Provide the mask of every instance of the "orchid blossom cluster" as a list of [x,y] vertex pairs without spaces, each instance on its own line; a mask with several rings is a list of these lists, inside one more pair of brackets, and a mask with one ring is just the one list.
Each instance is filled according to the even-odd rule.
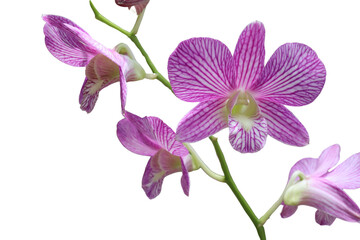
[[[115,0],[116,4],[122,7],[135,8],[138,18],[132,31],[127,31],[111,22],[98,12],[94,5],[90,2],[91,7],[97,19],[118,30],[132,40],[149,63],[152,73],[146,73],[143,67],[138,63],[129,47],[121,42],[113,48],[107,48],[95,40],[84,30],[69,19],[53,15],[43,15],[46,47],[55,58],[71,66],[85,67],[85,79],[79,95],[80,108],[88,113],[93,111],[101,90],[115,83],[119,83],[122,119],[117,123],[117,136],[121,144],[133,153],[150,157],[146,166],[142,181],[142,186],[148,198],[153,199],[160,194],[163,182],[166,176],[178,172],[182,172],[181,185],[185,194],[189,195],[190,185],[189,172],[201,169],[212,178],[228,184],[254,224],[261,239],[266,239],[264,225],[271,215],[279,206],[284,205],[281,215],[284,219],[294,214],[300,204],[316,208],[316,222],[321,225],[331,225],[336,218],[352,222],[360,222],[360,210],[356,203],[342,190],[360,188],[360,154],[355,154],[332,170],[339,160],[340,146],[334,145],[323,151],[319,158],[303,158],[291,168],[287,184],[278,201],[261,218],[257,218],[238,190],[232,179],[224,157],[216,138],[212,136],[224,128],[229,128],[229,140],[233,148],[240,153],[253,153],[261,150],[264,146],[268,135],[284,143],[295,146],[303,146],[309,144],[309,134],[299,120],[284,106],[304,106],[315,100],[322,90],[325,82],[326,74],[325,66],[314,51],[309,46],[299,43],[285,43],[276,50],[265,65],[265,29],[263,23],[256,21],[251,23],[241,32],[233,55],[226,45],[218,40],[209,38],[191,38],[180,43],[170,56],[168,62],[168,73],[169,81],[159,73],[141,45],[136,36],[149,0]],[[126,110],[127,83],[147,78],[159,80],[181,100],[189,102],[198,102],[198,105],[181,119],[175,132],[158,117],[150,116],[140,117]],[[225,175],[218,175],[208,168],[190,144],[208,137],[212,141]]]

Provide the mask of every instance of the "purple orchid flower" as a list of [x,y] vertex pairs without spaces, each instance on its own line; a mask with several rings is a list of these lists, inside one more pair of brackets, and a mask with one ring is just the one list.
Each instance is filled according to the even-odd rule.
[[296,146],[303,146],[309,143],[309,137],[307,131],[297,118],[287,109],[282,105],[299,106],[309,104],[318,96],[322,89],[325,81],[326,72],[323,64],[312,49],[301,43],[287,43],[278,48],[264,67],[265,50],[264,46],[265,30],[263,24],[259,22],[254,22],[247,26],[240,36],[233,56],[225,45],[220,41],[208,38],[194,38],[181,42],[169,58],[168,65],[169,78],[174,92],[178,98],[190,102],[201,102],[180,121],[177,131],[177,140],[184,142],[194,142],[214,134],[228,126],[230,131],[229,139],[234,149],[243,153],[259,151],[265,144],[267,134],[284,143]]
[[172,129],[168,126],[160,119],[156,117],[147,117],[141,118],[126,111],[125,118],[118,122],[117,127],[117,135],[122,145],[130,151],[139,155],[150,156],[150,160],[149,160],[144,173],[142,181],[142,186],[147,196],[152,199],[160,194],[163,181],[166,176],[176,172],[182,172],[181,183],[183,190],[186,195],[189,195],[189,178],[188,171],[193,171],[193,166],[191,158],[188,151],[183,144],[175,140],[175,134]]
[[298,205],[305,205],[317,208],[315,219],[318,224],[323,225],[330,225],[338,218],[351,222],[360,222],[360,210],[356,203],[341,189],[353,189],[360,188],[360,153],[355,154],[329,172],[329,169],[333,168],[338,163],[340,156],[340,145],[333,145],[323,151],[318,159],[310,158],[303,159],[297,162],[290,170],[289,179],[293,176],[297,177],[297,181],[286,190],[284,196],[284,205],[281,214],[283,218],[289,217],[295,213]]
[[138,15],[142,13],[142,12],[146,7],[149,2],[149,0],[115,0],[115,3],[120,6],[124,7],[128,7],[129,9],[134,6],[136,10],[137,14]]
[[[86,77],[80,93],[79,101],[81,106],[81,109],[89,113],[92,111],[98,98],[100,90],[116,82],[120,82],[121,92],[121,105],[123,113],[125,112],[126,95],[127,91],[126,85],[126,81],[133,81],[143,79],[146,75],[143,69],[135,60],[130,50],[124,50],[124,45],[119,45],[113,50],[105,47],[90,37],[90,35],[70,20],[60,16],[46,15],[42,17],[46,23],[44,27],[45,43],[48,49],[53,56],[59,60],[71,66],[82,67],[86,66]],[[125,54],[120,54],[117,52],[125,52]]]

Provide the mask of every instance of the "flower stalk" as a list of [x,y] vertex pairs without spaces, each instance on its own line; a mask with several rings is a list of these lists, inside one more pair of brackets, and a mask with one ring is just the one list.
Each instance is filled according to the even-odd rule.
[[230,188],[236,197],[246,213],[249,217],[253,223],[256,229],[261,240],[266,240],[266,236],[264,227],[260,224],[260,220],[258,219],[253,211],[247,202],[238,189],[230,173],[229,169],[222,151],[218,143],[218,141],[216,137],[211,136],[209,137],[214,147],[222,168],[223,172],[224,172],[225,182]]
[[225,177],[221,175],[216,173],[209,168],[201,159],[193,147],[188,143],[183,143],[183,145],[187,148],[189,152],[192,157],[194,165],[194,169],[198,169],[200,168],[210,177],[217,181],[221,182],[225,182]]

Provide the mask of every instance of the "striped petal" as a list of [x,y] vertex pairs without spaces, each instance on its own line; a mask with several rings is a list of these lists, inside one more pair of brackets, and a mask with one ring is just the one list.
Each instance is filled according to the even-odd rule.
[[190,102],[201,102],[225,96],[231,91],[230,83],[226,76],[228,71],[227,66],[231,58],[231,54],[228,48],[220,41],[208,38],[193,38],[182,42],[179,45],[169,58],[168,65],[168,70],[170,82],[175,95],[182,100]]
[[360,188],[360,153],[358,153],[353,155],[334,169],[334,170],[327,175],[326,174],[326,179],[332,182],[338,187],[342,189],[353,189]]
[[160,149],[154,156],[150,158],[145,170],[142,181],[142,186],[147,196],[152,199],[159,195],[161,191],[163,181],[165,177],[173,173],[178,172],[183,172],[183,175],[181,179],[181,184],[183,188],[185,194],[188,195],[189,193],[189,178],[188,173],[181,158],[177,156],[173,155],[164,149]]
[[151,141],[156,143],[160,148],[164,149],[177,156],[184,156],[188,155],[187,149],[179,142],[175,140],[175,134],[173,130],[168,126],[160,119],[156,117],[147,117],[141,118],[129,112],[126,112],[126,117],[145,137]]
[[252,85],[259,77],[264,67],[265,47],[264,49],[265,32],[265,28],[261,22],[255,22],[250,24],[244,29],[239,38],[232,60],[233,73],[234,73],[233,79],[233,83],[234,88],[245,90],[249,89]]
[[318,163],[318,159],[314,158],[304,158],[295,163],[295,164],[291,169],[289,174],[288,179],[290,179],[294,172],[299,171],[303,173],[304,175],[308,176],[312,173],[316,171]]
[[[80,66],[78,67],[86,66],[92,57],[93,57],[98,53],[97,49],[83,41],[83,39],[77,33],[80,32],[84,35],[88,35],[86,32],[70,20],[60,16],[50,15],[46,15],[42,17],[46,23],[43,30],[45,35],[45,43],[48,49],[53,56],[59,60],[63,62],[72,66]],[[77,29],[79,31],[73,31],[73,29]]]
[[148,117],[148,120],[153,130],[156,141],[165,149],[171,153],[177,156],[185,156],[189,154],[187,149],[185,148],[183,144],[175,140],[175,132],[160,119],[156,117]]
[[284,143],[295,146],[303,146],[309,144],[309,136],[305,128],[297,118],[287,109],[282,105],[263,100],[257,102],[260,108],[261,114],[267,121],[268,134],[272,137]]
[[287,218],[291,216],[296,212],[298,208],[297,206],[293,206],[283,205],[282,211],[281,213],[281,217],[283,218]]
[[248,123],[244,124],[244,121],[239,121],[239,118],[234,118],[230,116],[229,119],[229,139],[231,144],[234,149],[242,153],[256,152],[262,149],[265,144],[267,135],[267,124],[265,118],[261,117],[254,119],[248,121],[252,121],[250,129],[248,127]]
[[127,149],[132,152],[140,155],[151,156],[155,155],[161,148],[158,143],[157,143],[147,136],[141,129],[137,128],[135,124],[130,120],[128,118],[124,118],[118,122],[117,127],[117,135],[119,140],[123,146]]
[[317,167],[317,168],[312,174],[311,172],[311,176],[321,176],[327,173],[329,169],[330,169],[335,166],[338,162],[340,158],[340,146],[337,144],[336,144],[329,147],[322,152],[318,160]]
[[216,99],[200,103],[185,116],[180,122],[177,129],[176,133],[176,137],[178,141],[183,142],[193,142],[198,141],[216,133],[217,132],[227,127],[227,120],[226,99]]
[[253,92],[257,92],[257,98],[262,98],[285,105],[298,106],[309,104],[318,96],[322,89],[325,82],[326,72],[324,65],[311,48],[305,45],[297,43],[289,43],[281,46],[277,49],[268,62],[265,67],[262,75],[252,88]]
[[330,226],[335,221],[336,217],[330,215],[323,211],[319,210],[317,210],[315,216],[315,218],[316,222],[320,225],[326,225]]
[[[300,195],[299,193],[300,198],[299,205],[305,205],[317,208],[317,209],[327,213],[328,214],[346,221],[353,222],[360,222],[360,209],[352,199],[342,190],[324,179],[320,178],[312,178],[303,181],[306,181],[305,187],[300,187],[304,189]],[[292,186],[296,188],[296,185]]]
[[99,54],[93,57],[86,67],[86,78],[80,93],[79,100],[80,106],[81,104],[81,109],[89,113],[93,110],[99,94],[100,90],[116,82],[118,82],[123,75],[119,69],[119,66],[109,59],[101,54]]

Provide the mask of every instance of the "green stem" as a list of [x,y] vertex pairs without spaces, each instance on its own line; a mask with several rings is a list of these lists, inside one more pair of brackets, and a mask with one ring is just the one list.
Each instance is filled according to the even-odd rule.
[[119,31],[125,35],[129,37],[131,36],[131,33],[123,29],[112,22],[106,18],[101,14],[98,11],[93,4],[91,0],[90,1],[90,5],[95,15],[95,18],[100,21],[113,28]]
[[255,227],[261,240],[266,240],[265,230],[263,226],[261,225],[260,224],[259,220],[247,202],[238,189],[230,173],[229,169],[222,151],[219,145],[216,137],[211,136],[209,137],[213,144],[217,155],[224,173],[225,181],[232,191],[245,211],[247,215],[248,215]]
[[147,63],[152,71],[152,72],[157,74],[157,79],[165,86],[172,91],[172,89],[170,83],[166,78],[162,76],[162,74],[158,71],[153,63],[147,53],[144,49],[140,43],[138,39],[135,35],[134,35],[129,36],[129,37],[137,47],[140,51],[146,60]]
[[146,9],[146,8],[140,13],[142,14],[138,15],[137,19],[134,25],[132,30],[131,31],[131,35],[136,35],[138,31],[144,15],[144,13]]
[[[158,80],[165,86],[172,91],[172,89],[169,81],[159,73],[159,72],[142,46],[139,41],[135,34],[133,32],[129,32],[123,29],[112,22],[106,18],[101,14],[99,12],[95,7],[91,0],[90,1],[90,5],[92,10],[93,10],[96,19],[115,29],[119,31],[125,35],[130,38],[131,41],[135,44],[142,54],[146,60],[153,73],[157,74],[157,80]],[[138,18],[138,20],[142,20],[140,19]]]

